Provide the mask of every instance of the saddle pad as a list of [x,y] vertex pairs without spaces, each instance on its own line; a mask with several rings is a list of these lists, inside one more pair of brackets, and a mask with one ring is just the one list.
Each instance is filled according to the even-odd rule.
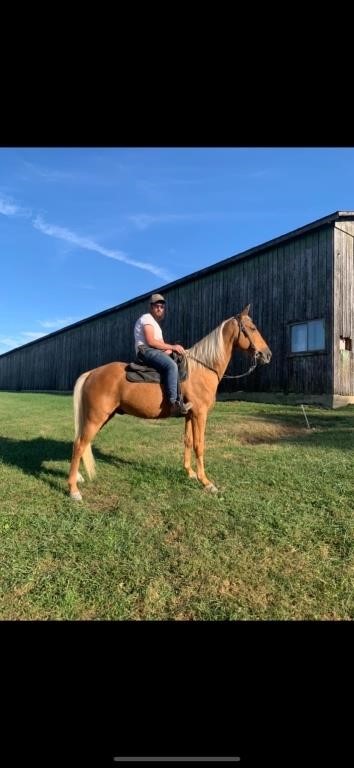
[[152,372],[156,372],[156,369],[135,362],[131,362],[126,366],[126,370],[129,371],[148,372],[146,373]]
[[[125,371],[127,380],[133,382],[147,382],[160,383],[160,373],[155,369],[135,362],[131,362],[126,365]],[[186,359],[173,353],[173,356],[178,365],[179,380],[184,381],[187,377]]]
[[160,376],[159,372],[155,369],[137,363],[131,362],[126,367],[126,377],[128,381],[138,383],[160,383]]

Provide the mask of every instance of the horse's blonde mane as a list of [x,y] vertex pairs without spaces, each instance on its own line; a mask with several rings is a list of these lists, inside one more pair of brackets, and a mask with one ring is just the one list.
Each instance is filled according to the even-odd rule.
[[224,324],[228,321],[224,320],[221,324],[201,340],[197,342],[190,348],[186,350],[188,362],[188,367],[190,372],[201,364],[196,361],[198,360],[209,367],[213,368],[224,360],[225,352],[223,333]]

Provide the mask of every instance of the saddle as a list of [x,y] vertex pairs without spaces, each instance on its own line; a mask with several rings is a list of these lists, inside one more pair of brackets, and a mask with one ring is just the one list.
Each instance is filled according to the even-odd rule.
[[[155,369],[136,362],[131,362],[126,365],[125,371],[126,373],[126,379],[131,382],[138,383],[161,383],[160,373]],[[185,355],[179,355],[173,351],[171,357],[177,362],[179,381],[184,381],[187,377],[187,367]]]

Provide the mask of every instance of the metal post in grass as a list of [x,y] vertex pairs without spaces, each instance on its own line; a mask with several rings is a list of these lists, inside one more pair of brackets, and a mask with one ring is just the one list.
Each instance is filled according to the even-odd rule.
[[306,423],[307,427],[307,429],[311,429],[307,416],[305,412],[305,409],[303,404],[301,404],[301,406]]

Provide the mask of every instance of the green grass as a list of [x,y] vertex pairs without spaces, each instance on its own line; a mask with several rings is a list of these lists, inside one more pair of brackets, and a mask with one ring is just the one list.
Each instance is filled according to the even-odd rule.
[[70,502],[66,486],[73,439],[72,398],[67,396],[0,392],[0,561],[1,575],[0,618],[5,619],[352,619],[354,615],[354,472],[354,407],[331,411],[306,407],[312,429],[307,431],[301,408],[236,402],[219,402],[209,416],[206,438],[206,470],[219,489],[219,495],[210,495],[187,477],[182,467],[183,422],[177,419],[158,422],[116,416],[98,435],[92,446],[97,463],[97,480],[82,485],[83,503]]

